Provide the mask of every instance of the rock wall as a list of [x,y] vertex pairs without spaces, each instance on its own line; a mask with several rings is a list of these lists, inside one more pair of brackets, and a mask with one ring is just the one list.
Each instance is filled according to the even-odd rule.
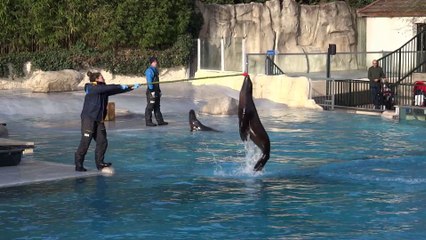
[[[224,38],[226,47],[235,46],[232,42],[245,38],[245,53],[264,53],[268,50],[274,49],[281,53],[326,52],[330,43],[337,44],[337,51],[344,52],[355,51],[357,46],[356,25],[356,16],[349,6],[345,2],[340,1],[317,5],[301,5],[292,0],[270,0],[263,4],[259,3],[224,5],[196,3],[205,21],[199,36],[201,40],[205,39],[217,47],[220,38]],[[226,64],[236,64],[235,69],[241,68],[241,51],[235,54],[227,53]],[[292,59],[286,62],[284,58],[279,60],[287,67],[298,62]],[[300,59],[301,63],[305,64],[305,59]]]
[[[69,69],[58,71],[43,71],[39,70],[35,71],[29,71],[29,75],[24,78],[16,79],[0,79],[0,90],[22,89],[34,92],[48,93],[49,92],[61,92],[81,90],[85,84],[89,82],[88,76],[85,71],[81,71],[81,72]],[[124,84],[145,83],[146,81],[144,76],[135,76],[115,75],[103,70],[93,70],[96,71],[100,71],[104,77],[107,84]],[[164,82],[187,78],[187,70],[183,67],[174,68],[160,69],[160,81]]]
[[[112,74],[109,72],[102,70],[101,69],[101,73],[106,81],[107,84],[126,84],[145,83],[146,81],[145,76],[134,76],[122,75]],[[171,81],[180,79],[184,79],[188,77],[187,69],[183,67],[178,67],[174,68],[160,68],[160,81],[163,82]],[[80,83],[79,86],[82,87],[89,82],[89,78],[86,74],[84,78]]]
[[46,93],[51,92],[60,92],[73,91],[78,89],[78,85],[83,78],[83,74],[74,70],[66,69],[59,71],[38,71],[34,72],[28,80],[23,83],[25,87],[32,90],[32,92]]
[[203,106],[200,110],[201,113],[209,114],[214,115],[236,115],[238,112],[238,100],[234,98],[232,98],[228,96],[220,96],[220,97],[208,100],[207,104]]
[[78,85],[82,80],[84,75],[77,71],[69,69],[58,71],[40,71],[42,70],[35,71],[25,78],[17,79],[9,80],[11,79],[0,79],[0,90],[23,89],[30,90],[33,92],[45,93],[52,92],[60,92],[73,91],[79,89]]

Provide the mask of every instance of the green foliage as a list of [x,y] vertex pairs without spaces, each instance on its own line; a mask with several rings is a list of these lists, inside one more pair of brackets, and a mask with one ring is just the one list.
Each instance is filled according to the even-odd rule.
[[121,51],[116,53],[109,52],[99,58],[104,60],[104,63],[97,62],[101,65],[113,73],[126,74],[143,75],[148,65],[149,65],[148,60],[150,56],[156,56],[158,59],[161,67],[170,68],[168,67],[181,66],[187,64],[189,60],[190,51],[192,47],[192,37],[189,35],[180,35],[173,47],[163,50],[150,50],[146,49]]
[[352,7],[359,8],[363,7],[369,4],[370,4],[376,0],[350,0],[349,3]]
[[[0,23],[2,27],[0,34],[0,76],[7,76],[11,65],[13,68],[13,76],[19,76],[23,74],[22,67],[25,62],[32,61],[34,66],[43,70],[57,70],[66,68],[83,69],[89,67],[104,67],[116,73],[135,74],[142,74],[146,65],[146,59],[151,55],[157,55],[163,67],[169,67],[187,64],[193,45],[192,38],[196,38],[202,25],[202,18],[195,8],[195,0],[66,0],[1,0],[0,5]],[[201,0],[206,3],[229,4],[255,2],[263,2],[267,0]],[[345,0],[353,6],[360,7],[374,0]],[[334,0],[296,0],[301,3],[315,4]]]
[[89,46],[104,51],[126,48],[144,48],[159,50],[171,47],[181,35],[189,34],[196,36],[200,27],[199,21],[195,9],[195,0],[104,0],[69,0],[65,1],[51,0],[1,0],[0,5],[0,21],[2,28],[0,35],[0,54],[27,51],[31,52],[49,49],[62,48],[71,49],[79,40]]
[[29,61],[30,58],[31,60],[31,53],[23,52],[25,53],[21,53],[0,57],[0,77],[5,77],[9,76],[9,69],[11,70],[10,75],[11,73],[11,77],[20,77],[24,75],[23,68],[25,63]]
[[200,0],[205,3],[216,4],[236,4],[243,3],[258,2],[262,3],[268,1],[266,0]]
[[148,60],[150,56],[156,56],[159,60],[161,67],[167,67],[181,66],[187,64],[191,49],[193,44],[192,36],[188,35],[180,35],[175,43],[171,47],[164,50],[136,49],[122,49],[118,51],[100,51],[94,48],[88,47],[83,42],[77,42],[71,49],[54,49],[38,52],[31,52],[13,53],[0,57],[0,77],[7,77],[9,74],[9,65],[13,66],[12,77],[18,77],[23,76],[23,67],[26,62],[31,61],[34,68],[46,71],[55,71],[65,69],[86,69],[92,66],[100,67],[117,74],[138,75],[143,75],[148,65]]
[[0,34],[0,76],[6,76],[10,64],[14,66],[14,75],[19,76],[23,74],[21,69],[24,62],[32,61],[34,66],[43,70],[57,70],[65,68],[81,69],[90,66],[101,67],[105,66],[117,73],[125,73],[140,74],[144,70],[148,56],[154,54],[163,59],[162,66],[186,65],[193,42],[191,38],[197,36],[203,20],[195,11],[195,0],[69,0],[65,1],[51,0],[1,0],[0,5],[0,23],[2,27]]

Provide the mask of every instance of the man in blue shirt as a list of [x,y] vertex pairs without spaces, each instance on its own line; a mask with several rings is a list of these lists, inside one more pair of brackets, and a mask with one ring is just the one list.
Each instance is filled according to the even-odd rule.
[[149,60],[150,66],[146,69],[145,73],[147,84],[147,89],[146,93],[147,99],[147,105],[145,110],[145,114],[146,126],[158,126],[152,122],[152,111],[154,111],[155,117],[158,125],[167,125],[168,123],[163,120],[162,114],[160,110],[160,105],[161,91],[159,83],[159,73],[157,68],[158,62],[157,57],[151,57]]

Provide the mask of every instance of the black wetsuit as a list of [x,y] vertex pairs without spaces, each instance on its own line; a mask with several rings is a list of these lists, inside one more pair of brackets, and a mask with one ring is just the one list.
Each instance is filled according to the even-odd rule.
[[[163,125],[165,123],[161,112],[160,107],[161,91],[159,83],[159,74],[157,69],[153,67],[149,67],[145,72],[145,73],[147,80],[147,91],[146,89],[147,105],[145,111],[145,118],[147,125],[152,123],[152,113],[154,110],[154,113],[156,120],[159,125]],[[156,84],[151,84],[154,83]]]
[[81,131],[82,137],[78,148],[75,154],[75,163],[77,171],[84,171],[83,165],[84,159],[91,142],[92,138],[96,141],[95,158],[97,168],[101,169],[105,166],[104,157],[108,144],[106,130],[104,123],[105,118],[107,113],[108,97],[115,94],[127,92],[131,90],[130,88],[123,90],[121,85],[114,85],[116,84],[107,85],[103,83],[95,83],[87,83],[84,88],[86,92],[83,109],[81,115]]

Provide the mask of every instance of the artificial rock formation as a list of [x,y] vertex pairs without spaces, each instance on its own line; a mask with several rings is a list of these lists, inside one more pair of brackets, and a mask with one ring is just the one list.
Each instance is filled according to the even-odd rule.
[[[270,0],[263,4],[259,3],[228,5],[206,4],[199,2],[197,5],[204,19],[204,24],[200,33],[199,37],[208,41],[212,45],[218,46],[220,37],[225,40],[225,48],[235,46],[234,41],[240,41],[245,38],[245,53],[264,53],[268,50],[275,50],[281,53],[326,52],[330,43],[337,44],[337,51],[344,52],[355,51],[357,42],[355,14],[345,2],[339,1],[317,5],[301,5],[292,0]],[[227,63],[241,65],[241,52],[225,50]],[[277,59],[287,65],[296,64],[293,59],[286,63],[284,59]]]
[[74,70],[66,69],[67,70],[55,71],[38,71],[32,72],[28,78],[20,79],[8,80],[4,79],[0,79],[0,90],[19,89],[27,89],[33,92],[45,93],[52,92],[62,92],[78,90],[78,84],[83,80],[83,74],[79,72]]
[[327,50],[329,42],[337,44],[338,51],[348,51],[355,50],[356,44],[356,25],[354,19],[354,15],[348,5],[344,1],[339,1],[317,5],[300,5],[293,0],[270,0],[263,4],[259,3],[228,5],[206,4],[198,3],[198,6],[203,16],[204,24],[200,33],[200,38],[204,39],[231,38],[246,38],[246,52],[258,52],[263,53],[270,49],[274,49],[281,53],[290,52],[300,52],[304,50],[308,52]]
[[[100,71],[104,78],[107,84],[129,84],[142,83],[146,83],[146,80],[144,76],[133,76],[113,74],[107,71],[103,70],[94,69],[91,71]],[[176,67],[174,68],[160,68],[160,82],[164,82],[176,80],[183,79],[187,78],[187,70],[183,67]],[[79,87],[83,88],[86,83],[89,83],[89,79],[85,73],[84,79],[79,83]]]
[[[28,72],[29,72],[28,76],[24,78],[14,79],[0,79],[0,90],[21,89],[31,90],[33,92],[41,92],[45,93],[50,92],[63,92],[68,91],[81,90],[89,80],[85,71],[66,70],[56,71],[33,71],[29,68]],[[144,76],[137,76],[114,75],[104,70],[95,69],[91,71],[100,71],[104,78],[107,84],[126,84],[145,83],[146,81]],[[183,67],[178,67],[174,68],[160,69],[160,78],[161,82],[164,82],[187,78],[187,70]],[[30,64],[26,65],[30,67]]]
[[219,98],[217,98],[209,99],[206,105],[204,105],[199,112],[213,115],[236,115],[238,110],[238,100],[235,99],[227,96],[223,96]]
[[32,89],[32,92],[39,92],[43,93],[54,92],[58,92],[73,91],[78,89],[78,85],[81,81],[83,79],[83,75],[79,72],[74,70],[63,70],[59,71],[38,71],[33,73],[29,79],[25,81],[26,88]]

